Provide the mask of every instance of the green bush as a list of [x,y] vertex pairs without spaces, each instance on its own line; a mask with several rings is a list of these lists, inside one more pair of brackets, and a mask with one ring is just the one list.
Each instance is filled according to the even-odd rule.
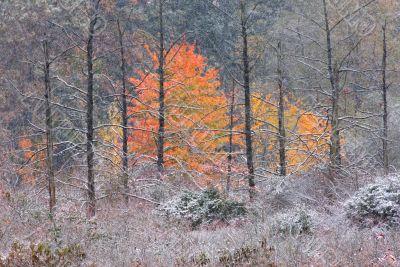
[[246,209],[243,203],[237,202],[224,197],[217,189],[208,189],[201,192],[193,192],[187,191],[162,205],[159,209],[163,215],[174,218],[186,220],[190,221],[193,227],[197,226],[203,223],[210,223],[217,220],[228,220],[242,216],[246,214]]
[[364,187],[357,192],[348,200],[344,204],[346,211],[347,217],[363,227],[379,225],[388,226],[398,226],[400,222],[400,181],[396,178],[389,178],[391,179],[380,180]]
[[279,213],[274,216],[272,224],[272,229],[274,233],[285,235],[288,234],[295,235],[304,234],[308,234],[312,232],[313,225],[311,216],[305,208],[301,207],[296,207],[296,208],[289,210],[285,212]]

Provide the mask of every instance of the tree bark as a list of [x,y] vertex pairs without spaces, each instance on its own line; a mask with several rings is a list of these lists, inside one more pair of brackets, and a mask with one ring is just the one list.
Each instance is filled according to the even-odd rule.
[[235,95],[235,82],[233,79],[231,94],[230,112],[229,117],[230,115],[229,130],[229,137],[228,166],[228,171],[226,185],[226,190],[229,194],[230,191],[231,185],[232,163],[233,155],[232,157],[233,149],[233,131],[234,115]]
[[164,85],[165,81],[164,74],[164,33],[163,10],[163,0],[159,0],[159,67],[158,71],[159,79],[159,124],[157,144],[157,165],[159,173],[162,174],[164,170],[164,148],[165,126],[165,94]]
[[279,126],[278,124],[279,132],[279,159],[280,164],[279,173],[282,177],[287,175],[286,152],[286,138],[285,121],[284,98],[285,94],[283,85],[282,62],[282,54],[281,41],[278,44],[278,66],[277,71],[278,77],[279,99],[278,120]]
[[120,70],[122,75],[121,79],[122,79],[122,122],[123,129],[122,138],[122,158],[123,184],[126,204],[129,202],[129,189],[128,184],[129,180],[128,171],[128,123],[127,100],[126,74],[126,64],[124,47],[123,42],[123,32],[121,28],[120,21],[121,20],[117,19],[117,24],[118,28],[120,51],[121,63]]
[[98,18],[99,1],[97,1],[94,8],[93,15],[90,20],[88,31],[87,48],[87,70],[88,74],[87,81],[87,112],[86,116],[87,130],[87,142],[86,146],[87,168],[87,188],[88,198],[87,213],[87,217],[90,218],[94,217],[96,212],[95,209],[96,204],[95,189],[94,164],[94,101],[93,97],[94,91],[94,73],[93,69],[94,49],[93,41],[95,32],[95,28]]
[[50,216],[53,216],[56,203],[56,194],[55,179],[53,161],[54,154],[53,125],[52,115],[51,96],[50,71],[50,59],[48,47],[48,42],[46,38],[43,43],[43,48],[45,60],[44,65],[44,74],[45,96],[46,118],[46,154],[47,176],[48,181],[49,203],[49,208]]
[[383,108],[383,136],[382,140],[383,150],[383,162],[384,172],[387,176],[389,174],[389,170],[388,147],[388,113],[387,90],[388,88],[387,83],[387,79],[386,75],[387,69],[387,51],[386,28],[386,20],[385,23],[382,29],[383,29],[383,46],[382,69],[382,86]]
[[250,68],[248,50],[248,43],[247,22],[247,18],[246,5],[245,0],[240,0],[241,22],[242,48],[243,73],[245,100],[245,130],[246,150],[246,154],[248,173],[249,197],[251,202],[254,198],[255,194],[255,183],[254,166],[253,159],[252,136],[251,111],[251,99],[250,76]]
[[327,49],[328,71],[331,88],[331,107],[330,122],[331,126],[330,145],[330,158],[329,171],[331,179],[334,179],[335,175],[340,168],[341,164],[340,149],[340,140],[339,117],[339,70],[334,67],[333,58],[333,51],[331,39],[331,31],[329,23],[329,19],[326,0],[322,0],[323,2],[324,14],[325,21],[326,41]]

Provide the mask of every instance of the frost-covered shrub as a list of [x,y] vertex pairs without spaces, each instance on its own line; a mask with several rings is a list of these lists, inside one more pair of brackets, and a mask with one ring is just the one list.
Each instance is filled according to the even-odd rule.
[[391,179],[380,180],[372,184],[366,186],[361,189],[353,196],[344,203],[348,219],[349,218],[363,226],[385,225],[390,226],[399,225],[400,221],[400,183],[399,178],[389,178]]
[[275,215],[272,221],[272,229],[274,233],[286,235],[287,234],[297,235],[302,234],[308,234],[312,232],[313,223],[312,222],[312,218],[309,212],[305,208],[301,207],[298,207],[279,213]]
[[245,215],[246,211],[244,204],[242,203],[231,200],[225,197],[216,189],[208,189],[201,192],[193,192],[187,191],[167,202],[162,205],[159,209],[163,215],[178,219],[182,219],[190,221],[194,227],[199,225],[202,223],[209,223],[216,220],[227,220]]

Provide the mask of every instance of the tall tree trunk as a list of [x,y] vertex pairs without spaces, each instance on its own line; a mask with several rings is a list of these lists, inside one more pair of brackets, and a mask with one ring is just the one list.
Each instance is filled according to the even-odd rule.
[[286,155],[286,138],[285,121],[284,98],[285,94],[283,84],[282,61],[282,54],[281,41],[278,44],[278,65],[277,72],[278,76],[279,98],[278,120],[279,126],[278,124],[279,132],[279,153],[280,165],[279,174],[282,176],[286,176],[287,172]]
[[44,75],[45,95],[46,117],[46,154],[47,176],[48,181],[49,203],[49,211],[51,216],[53,216],[54,211],[56,203],[56,194],[55,179],[53,163],[54,152],[53,149],[53,124],[52,117],[51,96],[50,71],[50,60],[48,46],[48,42],[46,38],[43,43],[43,48],[45,60],[44,65]]
[[164,148],[165,126],[165,96],[164,85],[165,81],[164,74],[164,33],[163,10],[163,0],[159,0],[159,67],[158,71],[159,79],[159,123],[157,149],[157,165],[159,173],[162,174],[164,170]]
[[248,176],[249,194],[250,200],[253,200],[255,193],[255,183],[254,166],[253,159],[252,136],[251,111],[251,102],[250,79],[250,67],[248,51],[248,45],[247,22],[247,16],[246,5],[245,0],[240,0],[241,18],[241,32],[243,44],[242,44],[243,78],[244,82],[245,100],[245,129],[246,151],[246,155],[248,172]]
[[330,121],[331,125],[330,146],[330,159],[329,170],[331,179],[334,179],[335,174],[339,169],[341,165],[340,150],[340,140],[339,117],[339,70],[334,67],[333,58],[333,51],[331,37],[331,29],[329,23],[329,17],[328,13],[326,0],[322,0],[323,1],[324,15],[325,21],[326,41],[327,49],[328,71],[331,88],[331,108]]
[[382,140],[383,144],[383,162],[384,172],[386,175],[389,174],[389,170],[388,147],[388,112],[387,93],[387,89],[388,89],[386,76],[387,66],[387,51],[386,28],[386,20],[385,23],[383,27],[383,46],[382,69],[382,84],[383,106],[383,136]]
[[122,78],[122,125],[123,129],[122,138],[122,158],[123,182],[125,197],[125,201],[128,202],[129,200],[129,190],[128,183],[129,179],[128,172],[128,128],[127,130],[128,125],[127,102],[126,74],[126,64],[124,47],[123,42],[123,32],[121,28],[120,21],[121,20],[117,19],[117,23],[118,29],[120,50],[121,62],[120,70],[122,75],[121,80]]
[[229,135],[228,162],[228,171],[226,185],[226,190],[228,193],[230,192],[231,184],[232,167],[232,163],[233,155],[232,157],[233,149],[233,130],[234,124],[233,126],[234,120],[234,115],[235,95],[235,80],[233,80],[232,88],[231,93],[230,114],[229,113],[230,118],[229,127]]
[[87,48],[87,70],[88,74],[87,81],[87,116],[86,120],[87,126],[87,142],[86,146],[87,168],[87,191],[88,195],[87,216],[89,218],[95,217],[95,208],[96,204],[95,189],[94,164],[94,101],[93,97],[94,91],[94,73],[93,68],[94,50],[93,41],[95,32],[95,28],[98,18],[99,1],[96,1],[92,17],[90,17],[90,22],[88,31]]

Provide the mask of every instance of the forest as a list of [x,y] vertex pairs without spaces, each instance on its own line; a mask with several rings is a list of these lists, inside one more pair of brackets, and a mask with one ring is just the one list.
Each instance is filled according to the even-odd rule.
[[0,267],[59,266],[150,266],[400,266],[400,72],[400,0],[0,0]]

